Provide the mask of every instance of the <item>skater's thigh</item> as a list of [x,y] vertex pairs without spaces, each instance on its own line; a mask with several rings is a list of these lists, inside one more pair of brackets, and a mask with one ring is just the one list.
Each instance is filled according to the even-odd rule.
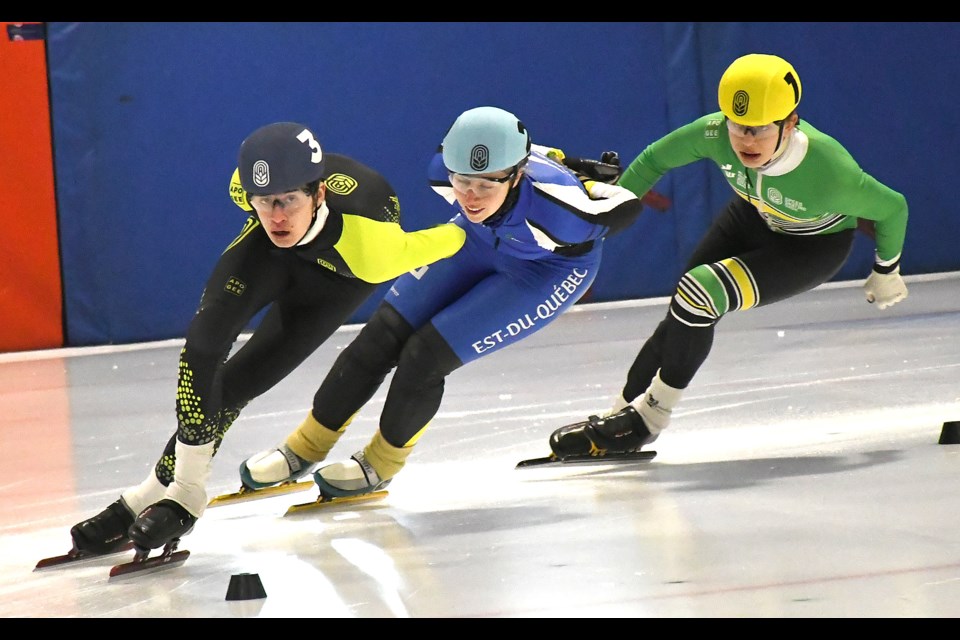
[[375,286],[358,280],[339,276],[325,269],[316,269],[311,274],[283,293],[271,306],[249,338],[223,366],[224,400],[229,405],[243,404],[267,391],[287,376],[312,354],[339,328],[347,321],[375,290]]
[[599,264],[599,250],[577,260],[539,261],[519,261],[527,264],[518,265],[511,271],[500,271],[484,278],[458,299],[433,317],[432,324],[464,364],[515,343],[546,327],[576,303],[590,287],[595,278]]
[[757,306],[762,306],[789,298],[812,289],[830,280],[842,267],[852,249],[854,230],[846,230],[834,234],[809,236],[789,236],[778,234],[766,245],[738,256],[740,262],[755,284],[758,298]]

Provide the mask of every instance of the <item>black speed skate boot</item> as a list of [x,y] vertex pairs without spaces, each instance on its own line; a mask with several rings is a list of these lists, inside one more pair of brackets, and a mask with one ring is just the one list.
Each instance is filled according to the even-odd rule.
[[119,499],[98,514],[73,526],[70,531],[75,550],[85,555],[99,555],[108,554],[118,550],[129,542],[128,529],[134,521],[134,516],[122,500]]
[[190,533],[197,519],[178,503],[169,499],[164,499],[144,509],[128,529],[128,536],[139,549],[154,549],[159,548]]
[[625,453],[638,451],[644,445],[654,441],[656,436],[651,435],[642,418],[633,406],[628,406],[618,412],[606,417],[590,416],[587,421],[565,426],[554,431],[549,441],[553,454],[559,458],[574,456],[601,456],[607,453]]

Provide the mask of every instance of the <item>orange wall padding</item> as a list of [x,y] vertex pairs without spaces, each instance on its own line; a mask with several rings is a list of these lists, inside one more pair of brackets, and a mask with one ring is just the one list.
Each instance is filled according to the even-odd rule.
[[[67,364],[65,358],[55,357],[0,363],[0,415],[4,416],[0,435],[0,450],[8,452],[0,469],[0,484],[4,489],[4,509],[11,514],[22,514],[23,522],[60,512],[71,512],[78,506],[72,501],[77,495],[73,461],[74,457]],[[43,470],[42,480],[26,482],[22,479],[35,475],[38,468]],[[69,549],[69,538],[65,536],[64,541]]]
[[45,43],[44,39],[19,39],[20,25],[41,24],[0,22],[0,180],[2,197],[0,231],[0,351],[17,351],[63,347],[62,293],[58,240]]

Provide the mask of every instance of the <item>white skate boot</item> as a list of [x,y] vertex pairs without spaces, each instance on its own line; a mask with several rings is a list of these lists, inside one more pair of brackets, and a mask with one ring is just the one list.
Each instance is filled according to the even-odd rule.
[[255,490],[263,489],[289,482],[293,482],[313,471],[317,463],[312,463],[300,457],[289,448],[285,443],[277,447],[255,454],[242,463],[240,467],[240,474],[243,487]]
[[375,469],[365,458],[363,452],[358,452],[346,461],[328,465],[315,472],[313,476],[322,496],[328,498],[339,498],[357,496],[382,490],[389,485],[390,480],[381,480]]

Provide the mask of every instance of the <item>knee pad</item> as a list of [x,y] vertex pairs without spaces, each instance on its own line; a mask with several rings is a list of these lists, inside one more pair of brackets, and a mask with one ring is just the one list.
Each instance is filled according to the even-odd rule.
[[682,276],[671,303],[671,313],[680,321],[690,326],[709,326],[715,324],[725,313],[738,310],[746,310],[759,304],[759,292],[754,278],[747,265],[738,258],[732,257],[714,263],[699,265],[691,269]]
[[398,374],[396,383],[408,387],[421,388],[435,385],[463,364],[447,342],[432,325],[428,324],[408,338],[400,355],[399,368],[406,372],[415,372],[415,375]]
[[366,369],[377,370],[386,365],[391,369],[396,366],[402,349],[413,332],[413,327],[391,306],[384,303],[379,307],[344,353]]

